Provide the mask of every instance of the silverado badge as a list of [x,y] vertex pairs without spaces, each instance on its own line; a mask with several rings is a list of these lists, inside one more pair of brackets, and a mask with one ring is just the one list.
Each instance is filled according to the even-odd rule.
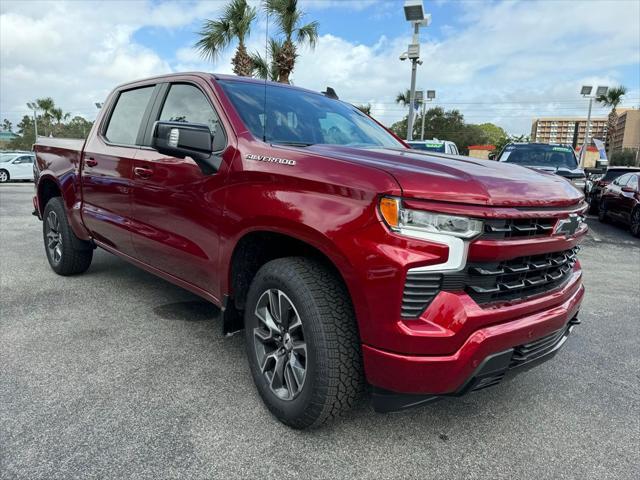
[[280,158],[248,153],[246,156],[246,159],[251,160],[264,162],[282,164],[282,165],[295,166],[297,161],[293,160]]
[[556,234],[563,234],[567,237],[574,235],[583,222],[583,216],[576,214],[570,214],[568,218],[563,219],[559,219],[556,224],[553,233]]

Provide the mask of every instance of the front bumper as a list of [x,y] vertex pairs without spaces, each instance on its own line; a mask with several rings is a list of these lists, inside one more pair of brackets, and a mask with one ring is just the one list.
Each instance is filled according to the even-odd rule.
[[564,287],[571,290],[563,302],[552,308],[537,311],[506,322],[483,327],[475,330],[455,353],[447,355],[426,355],[404,354],[383,350],[367,345],[362,346],[366,376],[370,384],[380,389],[401,393],[435,396],[449,395],[468,390],[465,386],[477,375],[478,368],[495,354],[511,351],[515,348],[543,338],[568,326],[570,321],[576,317],[584,294],[584,289],[578,277],[572,284]]
[[574,327],[581,322],[575,316],[565,327],[542,338],[486,357],[469,378],[454,392],[444,395],[421,395],[397,393],[378,388],[374,388],[372,399],[374,408],[377,412],[383,413],[415,407],[438,399],[444,396],[461,396],[469,392],[483,389],[497,384],[517,374],[528,370],[554,357],[565,343]]

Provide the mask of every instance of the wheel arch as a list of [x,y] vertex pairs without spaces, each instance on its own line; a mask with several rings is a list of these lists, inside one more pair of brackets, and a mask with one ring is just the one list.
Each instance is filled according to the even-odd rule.
[[[255,227],[242,233],[234,244],[233,250],[220,272],[226,272],[222,287],[225,309],[230,308],[237,313],[244,309],[249,286],[261,266],[274,259],[292,256],[302,256],[315,259],[331,269],[344,285],[350,297],[357,319],[361,319],[366,314],[364,296],[359,290],[355,281],[355,270],[346,257],[336,250],[331,241],[319,232],[311,231],[303,235],[280,229]],[[239,329],[225,327],[225,332]]]

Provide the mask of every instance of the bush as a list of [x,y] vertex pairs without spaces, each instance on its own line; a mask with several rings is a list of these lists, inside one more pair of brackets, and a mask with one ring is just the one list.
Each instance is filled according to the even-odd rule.
[[624,149],[624,150],[612,153],[609,164],[612,166],[637,166],[637,154],[636,150],[630,149]]

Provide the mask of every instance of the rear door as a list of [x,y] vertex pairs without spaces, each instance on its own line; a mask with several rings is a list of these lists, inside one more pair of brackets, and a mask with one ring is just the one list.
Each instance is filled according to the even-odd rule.
[[216,272],[223,197],[224,169],[234,152],[225,153],[228,137],[212,100],[213,96],[206,83],[199,80],[163,84],[148,124],[146,143],[150,145],[154,120],[189,122],[208,125],[214,136],[214,158],[219,166],[217,171],[204,172],[191,158],[177,158],[162,154],[150,148],[144,148],[139,151],[134,164],[132,205],[133,239],[137,257],[150,265],[209,292],[216,291],[219,279]]
[[609,214],[619,217],[622,216],[621,207],[621,203],[622,193],[621,189],[628,181],[631,175],[629,174],[625,174],[615,179],[607,189],[606,194],[606,207]]
[[136,153],[139,149],[144,124],[152,103],[157,86],[152,84],[117,92],[108,106],[110,110],[105,116],[96,135],[91,135],[85,147],[82,160],[83,164],[81,174],[83,199],[82,214],[83,222],[96,240],[107,246],[130,256],[135,256],[131,239],[131,187],[133,164]]

